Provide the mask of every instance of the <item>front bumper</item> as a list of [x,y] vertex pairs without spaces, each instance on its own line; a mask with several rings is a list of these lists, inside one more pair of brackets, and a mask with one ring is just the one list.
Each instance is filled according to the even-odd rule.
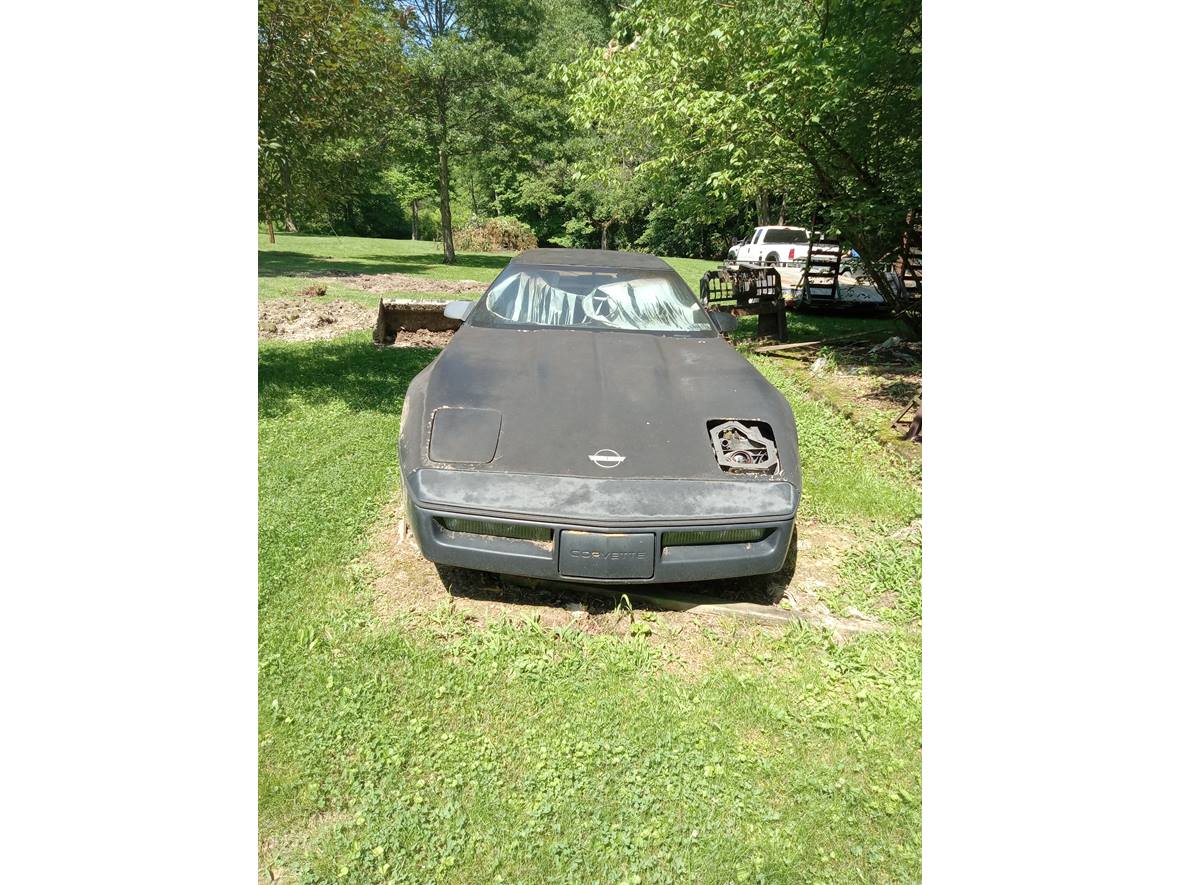
[[[798,501],[790,483],[709,483],[697,488],[692,481],[636,480],[629,486],[620,480],[583,480],[576,486],[557,477],[493,477],[456,471],[419,470],[406,479],[407,516],[424,557],[435,563],[540,579],[599,584],[633,584],[683,582],[772,574],[784,567]],[[548,542],[450,530],[441,522],[447,518],[486,520],[547,529],[552,533]],[[664,533],[745,529],[761,529],[766,537],[751,542],[665,545]],[[622,552],[616,561],[586,566],[596,539],[613,536],[610,546]],[[530,499],[537,513],[520,513],[503,507],[535,482]],[[446,488],[454,492],[462,487],[461,502],[437,500]],[[650,564],[638,569],[623,556],[648,557]]]

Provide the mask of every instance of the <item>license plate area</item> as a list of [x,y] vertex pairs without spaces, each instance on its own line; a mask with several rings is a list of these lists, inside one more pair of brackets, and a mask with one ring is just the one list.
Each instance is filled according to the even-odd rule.
[[566,530],[561,532],[559,548],[559,570],[562,575],[570,577],[597,578],[606,580],[651,578],[654,574],[654,533],[601,533]]

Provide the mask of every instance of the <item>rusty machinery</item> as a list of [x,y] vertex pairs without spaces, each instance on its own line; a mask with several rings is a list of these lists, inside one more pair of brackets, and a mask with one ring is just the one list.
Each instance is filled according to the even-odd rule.
[[707,309],[716,309],[731,313],[735,316],[758,315],[758,337],[774,337],[781,342],[786,340],[786,310],[783,298],[781,278],[775,268],[739,263],[706,272],[701,278],[699,288],[700,299]]

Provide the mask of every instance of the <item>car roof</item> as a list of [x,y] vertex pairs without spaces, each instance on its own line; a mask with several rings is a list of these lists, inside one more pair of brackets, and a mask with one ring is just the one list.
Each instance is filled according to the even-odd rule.
[[807,230],[805,227],[788,225],[762,225],[755,229],[760,230]]
[[651,254],[594,249],[548,248],[537,248],[524,251],[511,260],[509,267],[528,266],[586,268],[615,270],[619,269],[673,272],[671,267],[663,260]]

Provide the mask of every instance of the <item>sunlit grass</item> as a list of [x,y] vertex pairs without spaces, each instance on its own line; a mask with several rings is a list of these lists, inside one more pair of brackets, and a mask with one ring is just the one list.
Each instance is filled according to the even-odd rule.
[[[902,631],[864,637],[840,646],[810,627],[716,639],[716,656],[693,676],[671,673],[656,646],[643,637],[588,636],[515,623],[479,627],[444,609],[430,626],[377,622],[365,572],[353,566],[381,509],[396,493],[398,419],[407,383],[434,355],[427,350],[375,350],[362,333],[325,343],[260,345],[260,491],[259,626],[260,828],[268,859],[298,882],[571,882],[916,881],[920,874],[920,635]],[[799,396],[789,380],[758,364],[796,405],[804,464],[804,505],[810,515],[859,523],[903,524],[918,507],[917,490],[839,415]],[[915,570],[876,558],[848,565],[849,600],[861,600],[879,579],[905,581],[906,606],[919,599]]]
[[[259,234],[259,298],[289,297],[309,284],[307,277],[335,272],[354,274],[375,274],[396,273],[443,280],[469,280],[490,283],[511,258],[512,253],[458,253],[456,265],[443,264],[440,244],[427,241],[289,234],[278,232],[275,245],[269,243],[264,232]],[[665,258],[696,293],[701,274],[718,266],[716,262],[684,258]],[[376,305],[378,296],[351,289],[341,282],[328,284],[328,296]],[[424,298],[455,297],[429,293],[409,294],[396,293],[396,297]]]

